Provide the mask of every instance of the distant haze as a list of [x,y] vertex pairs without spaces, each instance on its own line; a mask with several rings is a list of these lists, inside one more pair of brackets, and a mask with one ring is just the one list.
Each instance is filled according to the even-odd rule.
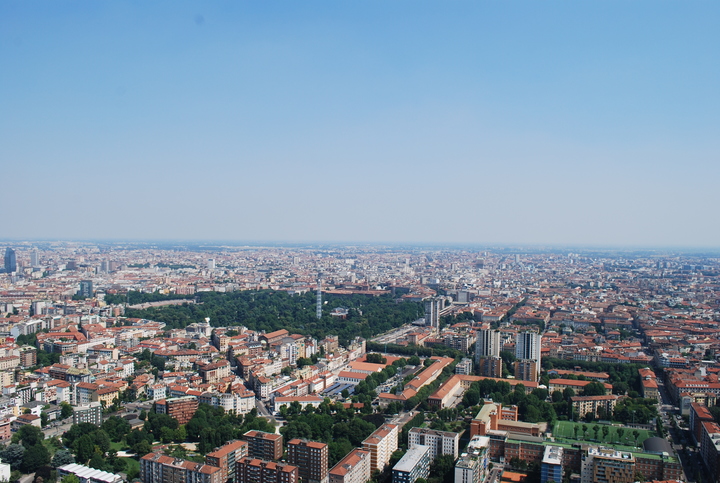
[[89,239],[181,239],[385,242],[720,246],[720,64],[716,58],[720,39],[720,4],[713,2],[604,1],[600,2],[399,2],[108,2],[2,1],[0,7],[0,238]]

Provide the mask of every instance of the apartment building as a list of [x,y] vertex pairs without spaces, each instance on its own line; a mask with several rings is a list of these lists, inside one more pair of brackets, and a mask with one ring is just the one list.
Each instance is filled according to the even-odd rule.
[[73,424],[88,423],[98,426],[102,425],[102,405],[98,402],[92,402],[87,405],[78,406],[74,408],[73,417]]
[[333,467],[329,472],[329,483],[365,483],[370,479],[371,473],[371,460],[369,452],[359,449],[354,449]]
[[298,483],[298,468],[292,465],[288,464],[248,457],[244,457],[237,462],[236,469],[236,483]]
[[283,454],[283,439],[282,435],[252,430],[245,433],[243,437],[248,443],[248,456],[264,460],[276,460],[281,458]]
[[427,479],[429,472],[431,460],[430,455],[430,447],[422,445],[415,445],[410,447],[403,457],[398,462],[393,468],[392,473],[392,483],[413,483],[419,478]]
[[362,448],[370,454],[371,466],[371,470],[376,470],[383,471],[389,462],[392,454],[398,447],[399,426],[391,424],[383,424],[374,432],[363,441]]
[[179,424],[185,424],[191,420],[198,408],[198,399],[194,396],[184,396],[186,397],[181,397],[158,400],[155,404],[157,414],[166,414],[177,420]]
[[226,360],[207,364],[199,366],[198,372],[204,383],[209,384],[213,384],[218,383],[221,379],[230,375],[230,363]]
[[223,483],[221,476],[222,474],[220,468],[168,456],[161,453],[149,453],[140,459],[141,467],[140,472],[140,476],[143,483]]
[[289,463],[298,467],[299,475],[302,483],[327,483],[328,479],[328,445],[321,442],[302,440],[297,438],[290,440],[287,444],[287,458]]
[[237,462],[248,455],[248,443],[245,441],[238,440],[229,442],[221,447],[206,455],[205,462],[208,465],[220,468],[221,474],[221,481],[224,483],[236,483],[235,471]]
[[598,412],[601,408],[604,413],[603,418],[607,418],[612,415],[618,398],[616,395],[605,395],[601,396],[576,396],[571,398],[573,410],[578,412],[580,418],[584,418],[586,414],[590,413],[600,417],[602,416]]
[[485,481],[487,475],[489,459],[488,454],[489,437],[474,436],[468,444],[466,452],[462,453],[455,464],[454,479],[455,483],[481,483]]
[[422,445],[430,447],[430,457],[431,461],[441,455],[452,455],[453,459],[457,459],[459,446],[459,433],[433,430],[428,428],[422,428],[414,427],[408,433],[408,445]]
[[632,453],[594,447],[590,447],[583,459],[582,464],[581,483],[633,483],[635,480],[635,459]]

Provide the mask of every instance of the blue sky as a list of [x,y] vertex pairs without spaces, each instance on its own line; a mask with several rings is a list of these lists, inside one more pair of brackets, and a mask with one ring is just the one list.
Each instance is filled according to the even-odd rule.
[[215,239],[241,240],[720,246],[720,189],[720,65],[716,56],[720,41],[720,4],[713,2],[612,1],[592,2],[434,2],[402,1],[324,2],[7,2],[0,3],[0,151],[2,238]]

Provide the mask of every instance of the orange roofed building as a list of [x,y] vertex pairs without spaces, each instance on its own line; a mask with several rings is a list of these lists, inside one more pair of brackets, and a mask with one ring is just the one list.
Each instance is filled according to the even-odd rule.
[[365,483],[370,479],[371,473],[371,457],[369,452],[358,449],[354,449],[334,466],[329,472],[329,483]]
[[161,453],[150,453],[140,459],[141,466],[140,475],[143,483],[185,483],[189,482],[198,483],[223,483],[220,468],[168,456]]

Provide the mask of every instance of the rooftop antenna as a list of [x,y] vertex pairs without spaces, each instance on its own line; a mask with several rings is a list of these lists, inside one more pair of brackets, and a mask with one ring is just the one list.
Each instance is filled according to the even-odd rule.
[[322,287],[321,283],[322,279],[322,275],[320,273],[317,280],[316,305],[316,315],[319,320],[322,316]]

